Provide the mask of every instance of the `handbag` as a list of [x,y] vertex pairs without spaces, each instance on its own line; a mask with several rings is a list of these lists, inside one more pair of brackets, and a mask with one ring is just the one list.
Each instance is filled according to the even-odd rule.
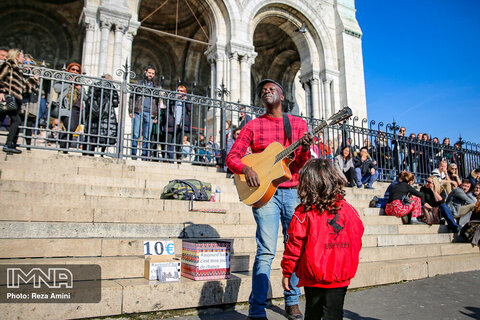
[[[18,110],[18,106],[15,98],[13,95],[9,94],[10,95],[4,95],[4,100],[0,102],[0,112],[3,113],[7,113]],[[11,93],[12,80],[13,76],[13,68],[11,68],[9,91]]]
[[422,209],[423,220],[426,224],[430,225],[435,224],[439,224],[440,221],[439,216],[439,208],[437,207],[433,207],[432,209],[428,209],[424,207]]

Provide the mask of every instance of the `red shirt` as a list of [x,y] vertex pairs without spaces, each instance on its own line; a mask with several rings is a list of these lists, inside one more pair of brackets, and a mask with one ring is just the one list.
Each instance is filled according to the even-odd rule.
[[290,277],[294,271],[299,279],[298,286],[332,288],[348,286],[356,273],[359,262],[359,255],[362,245],[361,237],[364,231],[363,224],[356,210],[345,200],[341,200],[342,204],[336,215],[325,211],[321,213],[314,207],[309,211],[305,212],[302,204],[297,207],[290,224],[288,232],[288,239],[281,264],[283,276]]
[[[250,146],[253,153],[261,153],[271,142],[278,142],[286,147],[292,144],[288,140],[285,133],[283,122],[283,118],[274,118],[265,114],[248,122],[242,129],[226,159],[226,163],[229,169],[236,174],[240,174],[244,165],[240,160],[245,154],[249,146]],[[293,187],[298,185],[298,175],[299,171],[303,166],[311,157],[310,150],[302,152],[300,147],[294,151],[294,160],[290,163],[289,168],[292,174],[292,179],[281,184],[279,187]],[[292,143],[303,137],[305,132],[309,132],[306,122],[302,119],[294,116],[288,115],[289,120],[292,128]]]

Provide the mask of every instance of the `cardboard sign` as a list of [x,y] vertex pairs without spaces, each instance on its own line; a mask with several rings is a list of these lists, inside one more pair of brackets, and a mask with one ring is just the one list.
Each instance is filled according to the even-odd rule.
[[172,258],[165,256],[146,256],[145,260],[145,264],[144,277],[148,280],[159,280],[165,282],[177,281],[180,279],[181,265],[181,261],[178,259]]

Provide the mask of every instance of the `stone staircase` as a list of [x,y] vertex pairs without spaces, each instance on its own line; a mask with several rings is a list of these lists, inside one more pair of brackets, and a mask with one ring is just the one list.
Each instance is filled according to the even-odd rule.
[[[24,303],[0,304],[0,312],[5,319],[59,319],[92,317],[206,306],[247,301],[251,286],[250,274],[255,254],[255,224],[250,208],[239,202],[233,182],[215,168],[161,163],[59,154],[49,151],[36,150],[13,156],[2,155],[0,162],[0,199],[2,206],[0,217],[0,264],[97,264],[101,266],[102,301],[98,303],[71,304],[51,303],[38,304]],[[358,272],[350,287],[355,288],[423,278],[442,274],[480,269],[480,256],[477,249],[462,243],[452,243],[453,235],[444,226],[402,225],[400,219],[381,215],[378,209],[367,207],[372,195],[382,195],[387,185],[378,183],[375,190],[347,189],[347,200],[358,210],[365,225],[365,231]],[[182,239],[220,239],[232,240],[231,270],[233,274],[229,280],[195,281],[183,278],[178,283],[161,283],[144,279],[144,265],[143,248],[145,240],[174,240],[176,254],[180,256]],[[219,208],[227,210],[227,214],[188,212],[188,202],[160,199],[161,192],[170,179],[195,178],[209,182],[221,188],[221,202],[195,202],[195,208]],[[283,248],[281,235],[278,240],[278,253],[273,263],[271,278],[271,297],[282,297],[280,264]],[[86,273],[79,281],[88,289],[88,282],[98,280]]]

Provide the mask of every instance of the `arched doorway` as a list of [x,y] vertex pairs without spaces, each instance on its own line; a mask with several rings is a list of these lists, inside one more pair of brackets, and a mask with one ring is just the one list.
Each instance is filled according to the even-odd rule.
[[11,0],[5,0],[0,3],[0,20],[3,26],[0,30],[0,46],[8,48],[18,48],[31,55],[40,63],[44,60],[47,67],[58,68],[73,61],[81,62],[83,39],[83,33],[78,23],[83,7],[83,1],[79,0],[64,1],[46,0],[41,1]]

